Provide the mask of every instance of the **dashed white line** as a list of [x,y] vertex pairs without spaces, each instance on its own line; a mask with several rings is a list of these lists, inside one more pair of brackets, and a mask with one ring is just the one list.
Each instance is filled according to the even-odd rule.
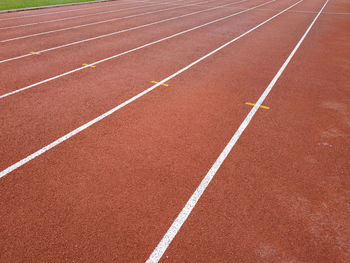
[[[207,187],[217,172],[240,137],[249,124],[255,114],[264,101],[279,78],[291,60],[305,38],[318,18],[328,2],[327,0],[323,6],[293,50],[285,61],[261,96],[246,117],[217,159],[199,185],[175,220],[170,227],[160,242],[151,254],[146,263],[157,263],[161,258],[168,247],[190,214]],[[286,11],[285,10],[278,14],[278,15]]]

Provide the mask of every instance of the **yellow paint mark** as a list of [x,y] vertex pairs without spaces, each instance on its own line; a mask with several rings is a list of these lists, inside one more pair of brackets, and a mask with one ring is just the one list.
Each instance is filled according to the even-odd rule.
[[[260,105],[260,108],[266,109],[270,109],[270,107],[262,105]],[[246,102],[245,104],[252,106],[256,105],[254,103]]]
[[[168,87],[169,85],[164,83],[162,84],[161,85]],[[160,82],[152,81],[150,82],[156,84]]]
[[85,64],[81,64],[84,66],[88,66],[92,68],[96,68],[96,66],[87,64],[83,63]]
[[32,54],[39,55],[42,53],[38,52],[31,51],[30,53]]

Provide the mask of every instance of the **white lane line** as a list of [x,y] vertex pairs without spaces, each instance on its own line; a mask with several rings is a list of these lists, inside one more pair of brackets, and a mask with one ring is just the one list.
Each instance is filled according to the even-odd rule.
[[30,15],[14,17],[2,18],[1,17],[0,21],[10,20],[26,18],[32,17],[36,17],[41,16],[54,14],[61,13],[73,12],[77,11],[95,9],[109,7],[113,6],[118,5],[132,4],[136,2],[147,2],[145,1],[139,1],[133,0],[135,1],[131,1],[124,3],[119,3],[107,5],[90,7],[86,8],[75,9],[59,11],[44,13]]
[[[318,13],[318,11],[314,11],[298,10],[292,10],[287,12],[292,13],[298,13],[313,14],[313,15]],[[335,15],[350,15],[350,13],[345,13],[327,12],[325,11],[321,14],[326,15],[324,14]],[[264,11],[282,11],[278,9],[274,9],[260,8],[262,9],[257,9],[255,10]],[[236,7],[232,8],[235,9],[244,10],[245,8]],[[203,6],[205,5],[200,5]]]
[[[75,29],[89,26],[96,25],[104,23],[107,23],[115,21],[122,19],[133,17],[133,15],[125,17],[119,17],[106,20],[103,20],[95,22],[84,24],[79,25],[70,27],[53,30],[36,33],[23,36],[16,37],[8,39],[0,40],[0,43],[4,43],[17,40],[24,39],[32,37],[45,35],[60,32]],[[172,4],[168,4],[170,5],[178,5],[173,3],[175,2],[181,1],[183,0],[179,0],[178,1],[168,2]],[[186,5],[179,5],[180,7]]]
[[[248,34],[262,25],[266,23],[283,12],[280,13],[272,17],[255,27],[249,30],[232,40],[228,42],[216,49],[195,61],[171,75],[165,78],[156,84],[145,90],[108,111],[92,120],[72,131],[63,136],[44,147],[19,161],[8,167],[4,170],[0,172],[0,178],[1,178],[32,160],[65,141],[77,134],[110,115],[129,104],[149,93],[153,90],[180,74],[184,72],[208,57],[216,53],[220,50]],[[305,0],[301,0],[288,8],[290,8]]]
[[[146,8],[161,5],[175,5],[174,9],[177,8],[185,7],[190,6],[195,6],[201,3],[207,3],[215,1],[213,0],[196,3],[190,4],[174,4],[178,2],[182,2],[185,0],[176,0],[178,1],[165,2],[159,3],[159,4],[139,6],[125,9],[114,10],[101,12],[102,13],[94,13],[93,15],[98,14],[96,15],[103,13],[111,13],[123,11],[132,9],[136,9],[146,7]],[[82,26],[88,26],[103,23],[105,23],[127,18],[133,17],[136,15],[129,15],[125,17],[119,17],[106,20],[103,20],[86,24],[83,24],[76,26],[64,28],[62,29],[67,30],[81,27]],[[86,15],[78,16],[77,16],[66,18],[61,19],[51,20],[35,23],[9,27],[1,28],[0,29],[6,29],[31,25],[46,23],[54,22],[71,19],[79,18],[87,16],[91,16],[91,14]],[[172,10],[167,8],[167,9],[156,10],[147,12],[145,13],[137,14],[136,16],[147,14],[150,14],[166,10]],[[59,32],[64,30],[58,29],[60,31],[56,31]],[[55,31],[46,31],[49,32],[57,32]],[[38,34],[45,33],[47,32],[42,32]],[[34,36],[37,34],[33,34]],[[31,36],[33,35],[28,35]]]
[[[248,114],[235,133],[223,150],[199,185],[188,201],[185,206],[174,221],[160,242],[145,263],[155,263],[159,261],[170,244],[184,223],[187,219],[200,198],[221,166],[240,137],[250,122],[257,111],[264,101],[279,78],[289,63],[296,52],[316,21],[328,2],[327,0],[304,34],[272,80],[252,109]],[[280,14],[286,11],[282,11]]]
[[[272,2],[274,2],[277,0],[271,0],[264,3],[247,9],[212,21],[180,32],[152,42],[148,43],[121,53],[115,55],[89,64],[90,65],[96,65],[124,55],[144,48],[164,41],[184,34],[204,27],[215,23],[235,16],[249,11],[261,6],[266,5]],[[83,66],[64,73],[44,80],[16,90],[0,95],[0,100],[6,97],[23,91],[37,86],[48,82],[65,76],[84,69],[88,68],[90,66]],[[247,1],[243,0],[241,1]]]
[[61,21],[76,19],[86,17],[91,17],[97,15],[105,14],[110,13],[114,13],[123,11],[136,9],[140,8],[156,6],[162,4],[155,4],[149,5],[150,4],[147,5],[135,6],[127,8],[120,9],[114,10],[104,11],[95,13],[91,13],[83,15],[74,16],[51,20],[47,20],[38,22],[31,23],[18,25],[13,26],[1,27],[0,30],[11,29],[22,27],[30,26],[34,25],[50,23]]
[[[166,19],[134,27],[101,35],[94,37],[69,43],[54,47],[42,50],[36,52],[43,53],[74,45],[90,41],[107,37],[134,30],[145,27],[150,26],[169,21],[183,17],[192,15],[196,14],[210,10],[216,9],[219,7],[214,7],[206,9],[187,14]],[[124,17],[118,18],[119,20],[141,16],[149,14],[153,14],[159,12],[167,11],[177,9],[183,8],[189,6],[196,5],[198,4],[189,4],[185,6],[184,6],[168,8],[149,12],[138,14],[128,16]],[[33,55],[32,53],[27,53],[27,54],[2,60],[0,60],[0,64],[3,63],[19,59]],[[241,3],[249,0],[241,0],[243,1],[235,2],[225,5],[231,5]],[[210,1],[205,1],[206,3],[215,1],[217,0],[208,0]],[[204,2],[199,2],[202,3]]]
[[170,5],[175,2],[183,1],[185,0],[179,0],[177,1],[169,2],[165,2],[159,3],[136,6],[121,9],[105,11],[94,13],[87,14],[62,18],[52,20],[48,20],[37,22],[12,26],[2,27],[1,26],[0,30],[11,29],[41,24],[51,23],[61,21],[76,19],[86,17],[90,17],[103,14],[115,13],[123,11],[131,10],[135,9],[151,7],[162,5],[166,5],[168,4]]

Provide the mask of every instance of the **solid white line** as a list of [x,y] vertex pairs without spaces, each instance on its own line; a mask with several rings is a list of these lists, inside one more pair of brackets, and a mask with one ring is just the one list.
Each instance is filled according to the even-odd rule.
[[[3,40],[0,40],[0,43],[10,42],[11,41],[23,39],[38,36],[45,35],[53,33],[65,31],[80,28],[95,25],[104,23],[108,23],[114,21],[116,21],[122,19],[129,18],[134,16],[136,15],[130,15],[132,16],[123,17],[119,17],[106,20],[103,20],[95,22],[84,24],[79,25],[70,27],[64,28],[48,31],[26,35]],[[180,0],[176,1],[170,2],[171,4],[168,5],[178,5],[173,3],[175,2],[182,1],[184,0]],[[166,2],[162,4],[169,4]],[[186,5],[179,5],[180,7]]]
[[13,26],[1,27],[0,30],[11,29],[22,27],[30,26],[34,25],[43,24],[61,21],[69,20],[86,17],[91,17],[97,15],[105,14],[110,13],[114,13],[123,11],[136,9],[146,7],[150,7],[160,5],[162,4],[156,4],[148,5],[150,4],[147,5],[135,6],[127,8],[120,9],[114,10],[105,11],[94,13],[87,14],[69,17],[61,18],[52,20],[48,20],[37,22],[25,24],[17,25]]
[[[187,14],[166,19],[147,24],[142,25],[126,29],[105,34],[90,38],[69,43],[54,47],[42,50],[37,51],[35,52],[42,53],[43,53],[74,45],[102,38],[111,36],[130,31],[149,26],[154,25],[187,16],[196,14],[221,7],[221,6],[217,7],[213,7],[206,9]],[[118,20],[119,20],[136,17],[154,13],[178,9],[194,5],[197,5],[197,3],[193,4],[189,4],[185,6],[173,7],[144,13],[132,15],[124,17],[118,18]],[[28,53],[27,54],[2,60],[0,60],[0,64],[3,63],[19,59],[33,55],[34,54]],[[244,1],[235,2],[225,5],[231,5],[244,2],[249,0],[242,0]],[[207,2],[205,3],[216,1],[214,0],[210,0],[208,1],[200,2],[198,3],[202,3]]]
[[169,4],[170,5],[175,2],[183,1],[185,0],[180,0],[176,1],[170,2],[165,2],[159,3],[136,6],[121,9],[105,11],[94,13],[87,14],[75,16],[68,17],[51,20],[47,20],[38,22],[31,23],[18,25],[13,26],[1,27],[0,30],[17,28],[41,24],[56,22],[61,21],[69,20],[86,17],[90,17],[92,16],[104,14],[113,13],[129,10],[137,9],[146,7],[152,7],[160,5],[165,5]]
[[10,20],[26,18],[33,17],[48,15],[60,13],[74,12],[77,11],[95,9],[109,7],[117,5],[133,4],[135,2],[147,2],[145,1],[141,1],[133,0],[135,1],[131,1],[124,3],[119,3],[119,2],[115,4],[99,6],[90,7],[86,8],[74,9],[60,11],[44,13],[30,15],[14,17],[5,18],[1,18],[0,21]]
[[[90,65],[80,67],[75,69],[53,77],[47,79],[16,90],[7,93],[0,96],[0,100],[6,97],[23,91],[34,87],[48,82],[62,77],[87,68],[92,65],[96,65],[121,56],[147,47],[164,41],[184,34],[215,23],[249,11],[259,7],[277,1],[275,0],[271,0],[264,3],[250,8],[218,19],[212,21],[180,32],[158,40],[154,41],[124,52],[115,55],[95,62],[88,64]],[[243,0],[241,1],[247,1]]]
[[[131,98],[112,109],[85,124],[70,132],[37,151],[17,162],[0,172],[0,178],[5,176],[11,172],[22,166],[32,160],[58,145],[103,119],[110,115],[134,101],[149,93],[153,90],[165,83],[166,83],[173,78],[189,69],[203,60],[216,53],[227,46],[248,34],[256,29],[284,12],[283,11],[265,21],[257,26],[249,30],[237,37],[209,53],[195,61],[171,75],[154,85]],[[300,0],[300,1],[294,4],[285,10],[287,10],[293,7],[304,0]]]
[[[290,13],[298,13],[309,14],[313,14],[313,15],[318,13],[318,11],[314,11],[296,10],[287,11]],[[335,15],[350,15],[350,13],[343,13],[327,12],[325,11],[321,14],[326,15],[324,14]],[[255,10],[264,11],[281,11],[278,9],[274,9],[260,8],[262,9],[257,9]],[[235,9],[244,10],[245,8],[236,7],[232,8]],[[202,4],[201,6],[203,6]]]
[[229,142],[221,153],[199,185],[177,217],[150,256],[146,262],[149,263],[155,263],[159,261],[170,244],[190,214],[207,187],[217,172],[240,137],[267,96],[285,69],[314,24],[328,2],[327,0],[304,34],[272,80],[268,86],[244,120]]
[[115,1],[113,0],[95,0],[91,1],[79,2],[73,3],[59,4],[40,6],[33,6],[29,7],[21,8],[14,9],[0,10],[0,15],[2,14],[19,12],[26,11],[32,11],[41,9],[56,8],[56,7],[77,6],[92,4],[101,3],[112,1]]

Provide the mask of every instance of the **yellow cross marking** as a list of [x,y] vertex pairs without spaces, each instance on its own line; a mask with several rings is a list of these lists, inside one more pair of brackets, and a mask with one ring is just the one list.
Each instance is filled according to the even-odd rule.
[[[164,83],[162,84],[161,85],[168,87],[169,85]],[[152,81],[150,82],[156,84],[160,82]]]
[[96,68],[96,66],[87,64],[83,63],[85,64],[81,64],[84,66],[88,66],[92,68]]
[[[260,105],[260,108],[266,109],[270,109],[270,107],[266,106]],[[256,105],[254,103],[246,102],[245,104],[253,106]]]
[[32,54],[39,55],[42,53],[38,52],[31,51],[30,53]]

